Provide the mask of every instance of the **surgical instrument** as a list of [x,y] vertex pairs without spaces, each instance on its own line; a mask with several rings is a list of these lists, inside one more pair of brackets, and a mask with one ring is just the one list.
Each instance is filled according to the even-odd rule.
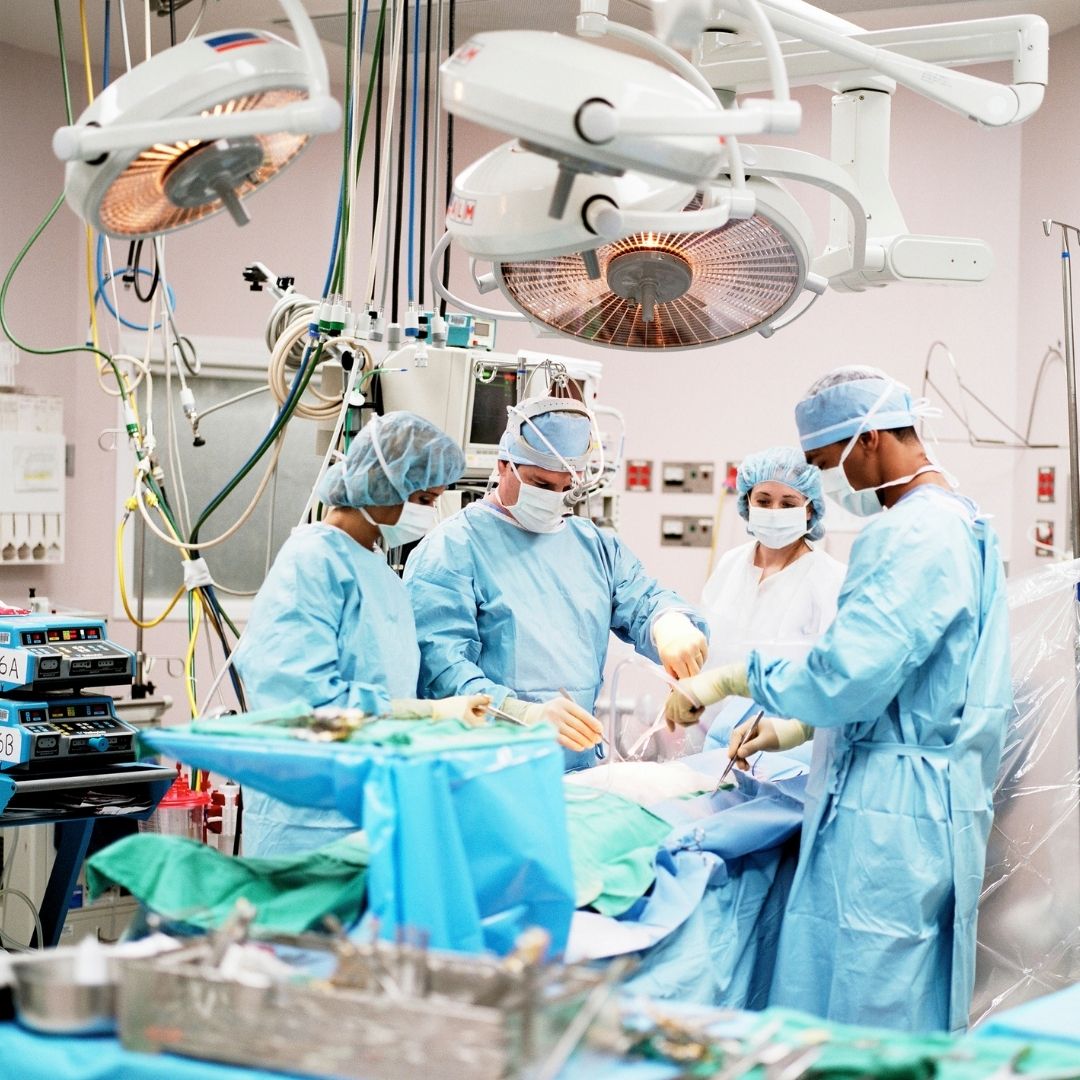
[[[595,745],[597,759],[603,760],[605,756],[604,746],[602,737]],[[559,687],[559,693],[565,700],[576,703],[572,697],[565,688]]]
[[764,717],[764,710],[760,710],[750,723],[739,742],[734,755],[730,758],[728,763],[721,774],[717,783],[717,790],[725,781],[734,767],[739,756],[739,752],[742,748],[755,733],[759,722]]

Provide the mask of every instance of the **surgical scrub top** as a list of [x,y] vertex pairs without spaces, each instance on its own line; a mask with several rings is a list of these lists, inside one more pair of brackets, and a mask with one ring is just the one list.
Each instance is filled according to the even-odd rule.
[[[405,582],[412,601],[421,653],[420,696],[434,697],[487,693],[499,707],[510,694],[535,703],[552,699],[564,688],[579,705],[593,713],[602,682],[610,632],[656,662],[659,658],[650,633],[654,617],[667,610],[685,611],[705,633],[706,625],[676,593],[660,588],[618,538],[604,533],[590,520],[574,516],[554,533],[529,533],[487,501],[473,503],[434,530],[416,549],[406,565]],[[585,767],[595,762],[595,750],[578,753],[566,750],[567,768]]]
[[[248,626],[236,650],[236,666],[244,682],[249,709],[256,710],[301,700],[314,707],[331,705],[377,713],[386,711],[391,698],[415,698],[420,659],[411,607],[404,587],[382,554],[365,548],[339,528],[321,523],[297,528],[282,547],[254,602]],[[357,830],[357,824],[335,811],[294,808],[261,792],[245,790],[243,825],[245,855],[284,855],[321,846]]]
[[828,736],[827,753],[810,771],[800,857],[781,931],[771,1003],[805,1010],[834,1021],[915,1031],[964,1029],[974,983],[977,910],[993,813],[993,790],[1012,702],[1005,583],[996,536],[971,502],[936,485],[922,485],[868,524],[854,544],[835,620],[803,662],[750,655],[749,682],[753,700],[776,715],[798,717]]

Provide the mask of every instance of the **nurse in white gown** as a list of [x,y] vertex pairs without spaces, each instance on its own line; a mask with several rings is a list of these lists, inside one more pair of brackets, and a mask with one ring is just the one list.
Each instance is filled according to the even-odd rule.
[[[738,510],[753,539],[722,555],[704,588],[700,607],[711,628],[708,668],[743,659],[754,648],[767,657],[802,659],[833,620],[846,566],[812,543],[823,538],[824,501],[818,468],[807,463],[800,449],[777,447],[751,455],[742,462],[737,473]],[[701,725],[709,729],[705,749],[727,747],[730,730],[752,705],[748,699],[730,698],[706,711]],[[801,753],[797,748],[792,754],[809,762],[810,743]]]

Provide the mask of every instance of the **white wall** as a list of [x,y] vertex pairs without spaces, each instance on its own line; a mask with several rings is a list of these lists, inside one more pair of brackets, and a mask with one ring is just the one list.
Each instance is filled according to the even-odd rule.
[[[1069,132],[1080,69],[1080,31],[1053,40],[1053,84],[1045,109],[1021,129],[989,132],[904,92],[894,101],[892,181],[912,232],[981,236],[993,246],[997,267],[986,285],[966,288],[896,287],[858,295],[827,294],[804,319],[769,340],[754,338],[709,350],[662,356],[614,353],[555,338],[536,339],[528,329],[504,323],[497,344],[502,352],[525,346],[598,359],[606,364],[602,399],[627,414],[629,457],[724,462],[773,444],[795,440],[792,408],[812,379],[839,363],[864,362],[880,365],[919,390],[925,351],[935,338],[947,341],[963,365],[965,378],[1011,421],[1026,410],[1026,383],[1046,341],[1058,336],[1057,263],[1036,222],[1044,214],[1080,216],[1076,182],[1080,166]],[[300,289],[316,293],[321,287],[337,190],[338,141],[328,136],[315,144],[295,166],[248,203],[254,221],[240,231],[224,216],[168,239],[168,264],[183,333],[261,337],[269,304],[265,295],[249,293],[240,278],[242,266],[256,259],[297,278]],[[60,568],[31,571],[0,568],[0,597],[19,600],[32,583],[60,602],[97,610],[112,610],[112,545],[118,510],[112,457],[97,448],[98,432],[113,425],[112,403],[96,390],[92,360],[78,355],[51,359],[24,358],[19,380],[33,391],[62,393],[78,466],[68,502],[68,561]],[[56,60],[0,45],[0,188],[6,195],[0,230],[0,263],[6,266],[61,188],[63,169],[48,150],[52,129],[63,120]],[[83,338],[86,312],[80,225],[64,208],[17,278],[9,310],[13,329],[36,342],[52,345]],[[660,513],[712,513],[710,497],[652,494],[622,499],[622,534],[653,574],[695,599],[704,581],[707,553],[659,547]],[[1005,546],[1020,549],[1021,514],[1013,523],[1013,491],[1029,483],[1014,454],[945,445],[942,452],[968,491],[996,516]],[[803,94],[806,116],[798,146],[827,155],[829,94],[810,90]],[[500,140],[491,133],[459,124],[456,162],[459,169]],[[178,656],[184,629],[175,624],[147,633],[148,651]],[[807,201],[822,239],[824,200],[810,196]],[[724,536],[734,543],[741,535],[729,503]]]

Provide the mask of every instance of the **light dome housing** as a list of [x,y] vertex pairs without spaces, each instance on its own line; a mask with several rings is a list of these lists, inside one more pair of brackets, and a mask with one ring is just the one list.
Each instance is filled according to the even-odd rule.
[[599,144],[585,139],[577,119],[583,106],[599,101],[626,115],[715,117],[720,109],[715,97],[710,97],[678,75],[650,61],[564,35],[538,31],[490,31],[473,36],[440,66],[442,104],[454,115],[519,138],[528,148],[554,157],[581,172],[615,173],[631,169],[698,185],[716,176],[724,159],[724,143],[714,134],[670,134],[659,124],[655,130],[639,134],[619,133]]
[[620,176],[598,175],[583,176],[573,185],[561,216],[554,217],[546,211],[558,182],[559,167],[554,159],[527,150],[517,141],[506,142],[476,161],[456,177],[445,225],[454,242],[474,257],[491,260],[539,259],[594,248],[601,241],[585,221],[585,209],[593,199],[604,199],[623,210],[659,212],[682,210],[695,195],[694,185],[630,171]]
[[[341,113],[330,98],[310,102],[312,108],[305,113],[312,76],[305,51],[265,31],[237,30],[197,37],[156,54],[111,83],[82,114],[74,127],[57,131],[53,148],[66,159],[65,192],[70,207],[96,230],[120,239],[135,239],[175,231],[228,209],[239,224],[247,220],[240,202],[274,177],[303,151],[312,131],[333,129]],[[156,139],[154,130],[167,131],[177,118],[219,118],[225,135],[211,138]],[[138,137],[139,145],[118,147],[86,160],[76,142],[98,134],[103,139],[110,131],[123,132],[129,144]],[[241,114],[270,111],[254,133],[228,134]]]
[[772,326],[796,301],[807,283],[813,240],[810,222],[796,201],[774,182],[752,177],[747,181],[756,199],[756,212],[749,219],[733,220],[721,228],[695,232],[640,232],[594,249],[601,275],[590,278],[581,258],[572,255],[495,261],[495,279],[510,303],[526,317],[560,335],[603,347],[651,351],[699,348],[722,343]]

